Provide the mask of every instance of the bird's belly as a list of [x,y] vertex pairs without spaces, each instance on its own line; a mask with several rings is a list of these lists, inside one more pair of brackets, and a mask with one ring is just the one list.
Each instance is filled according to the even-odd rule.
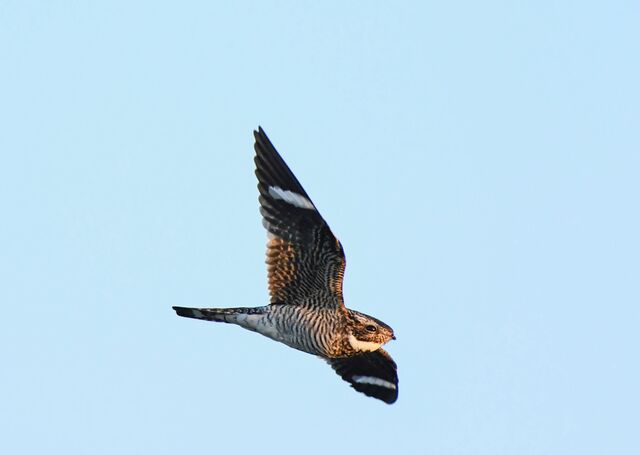
[[282,335],[279,331],[276,323],[268,318],[263,314],[241,314],[236,317],[235,323],[249,330],[254,331],[277,341],[283,342]]
[[261,314],[243,314],[238,316],[235,322],[245,328],[259,333],[265,336],[295,349],[312,354],[326,357],[331,355],[332,347],[337,341],[338,334],[333,326],[331,318],[322,318],[296,306],[284,307],[268,308],[272,311]]

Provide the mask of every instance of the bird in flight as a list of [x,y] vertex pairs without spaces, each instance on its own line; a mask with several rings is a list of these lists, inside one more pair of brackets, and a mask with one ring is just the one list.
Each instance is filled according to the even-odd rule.
[[258,181],[260,210],[268,236],[267,251],[268,283],[271,299],[269,305],[257,307],[221,308],[199,308],[173,307],[177,315],[190,318],[235,324],[297,349],[324,358],[337,373],[357,391],[391,404],[398,399],[398,380],[396,363],[381,346],[395,338],[392,328],[374,317],[346,308],[343,298],[342,287],[345,265],[345,257],[341,243],[337,240],[296,177],[276,150],[261,127],[254,133],[256,174]]

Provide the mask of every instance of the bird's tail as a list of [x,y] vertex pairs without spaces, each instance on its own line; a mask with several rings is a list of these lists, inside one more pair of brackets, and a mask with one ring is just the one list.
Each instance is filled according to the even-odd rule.
[[264,307],[248,308],[244,307],[236,308],[191,308],[174,306],[173,308],[179,316],[210,321],[233,323],[238,323],[240,319],[245,320],[247,315],[257,315],[264,314]]

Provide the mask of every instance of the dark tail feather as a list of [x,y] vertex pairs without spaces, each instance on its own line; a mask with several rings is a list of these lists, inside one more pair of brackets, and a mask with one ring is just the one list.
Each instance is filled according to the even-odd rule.
[[234,316],[235,315],[248,314],[261,314],[265,311],[263,307],[251,308],[191,308],[174,306],[173,308],[179,316],[203,320],[221,322],[236,322]]
[[225,309],[203,308],[195,308],[179,307],[175,306],[171,308],[173,308],[179,316],[190,318],[212,321],[224,322],[224,314],[231,314]]

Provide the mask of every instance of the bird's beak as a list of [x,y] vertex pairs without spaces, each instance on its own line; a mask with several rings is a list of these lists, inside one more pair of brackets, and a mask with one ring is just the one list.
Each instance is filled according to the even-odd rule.
[[393,337],[390,339],[395,340],[396,340],[396,338],[395,334],[391,336]]

